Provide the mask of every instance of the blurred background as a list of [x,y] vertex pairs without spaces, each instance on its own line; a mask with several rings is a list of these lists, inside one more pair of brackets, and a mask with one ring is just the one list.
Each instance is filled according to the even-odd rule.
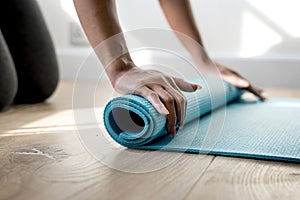
[[[191,0],[194,14],[206,48],[211,58],[232,67],[256,84],[263,87],[296,88],[300,88],[300,28],[299,24],[300,16],[300,1],[296,0],[218,0]],[[57,0],[53,1],[45,0],[38,0],[54,41],[60,64],[61,76],[62,80],[73,80],[79,67],[92,51],[80,26],[73,4],[73,0]],[[117,0],[118,10],[120,19],[123,29],[127,31],[141,28],[150,27],[170,29],[163,15],[157,0]],[[86,80],[94,80],[93,71],[81,74],[80,78]],[[178,44],[178,50],[185,54],[185,50]],[[179,43],[174,36],[174,43]],[[149,60],[154,55],[147,55]]]

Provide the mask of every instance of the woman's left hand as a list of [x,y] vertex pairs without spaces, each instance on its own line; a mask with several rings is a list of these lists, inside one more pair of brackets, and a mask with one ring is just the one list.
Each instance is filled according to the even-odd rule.
[[262,101],[266,100],[266,95],[265,97],[264,92],[262,89],[252,85],[249,81],[240,75],[236,72],[221,64],[215,62],[216,67],[217,67],[220,72],[223,79],[229,82],[235,86],[239,88],[241,88],[247,90],[252,93],[256,96]]

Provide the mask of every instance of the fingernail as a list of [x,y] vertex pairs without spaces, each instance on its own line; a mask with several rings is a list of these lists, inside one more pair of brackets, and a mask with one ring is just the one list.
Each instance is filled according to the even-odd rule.
[[182,129],[184,125],[184,121],[183,120],[180,124],[179,129]]
[[265,96],[263,92],[259,97],[259,98],[261,101],[265,101],[267,99],[266,94]]
[[264,102],[266,99],[265,97],[259,97],[260,101]]
[[176,128],[174,127],[172,127],[170,131],[171,137],[174,138],[176,133]]
[[248,82],[244,80],[240,80],[239,82],[238,80],[238,84],[237,82],[238,86],[243,87],[248,87],[249,85],[249,83]]
[[160,107],[161,112],[165,115],[168,115],[169,113],[169,111],[163,106]]
[[264,92],[262,92],[261,95],[262,96],[265,98],[269,97],[268,96],[268,93]]
[[203,88],[199,85],[197,85],[196,90],[199,90]]

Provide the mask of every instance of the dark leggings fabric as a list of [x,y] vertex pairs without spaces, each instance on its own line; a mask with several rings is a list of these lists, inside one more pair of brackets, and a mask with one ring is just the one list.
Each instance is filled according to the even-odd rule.
[[34,0],[6,0],[0,3],[0,75],[0,111],[6,108],[13,103],[36,103],[41,102],[48,98],[54,91],[57,85],[59,77],[57,61],[53,44],[48,30],[45,23],[41,12],[36,1]]

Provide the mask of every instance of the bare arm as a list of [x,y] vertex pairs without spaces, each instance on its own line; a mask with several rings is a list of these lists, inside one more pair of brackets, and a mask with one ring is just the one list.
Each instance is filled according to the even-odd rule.
[[160,4],[165,16],[171,27],[174,31],[184,34],[182,35],[178,35],[180,40],[184,46],[191,54],[193,58],[196,62],[201,62],[204,60],[198,60],[204,58],[205,60],[206,55],[201,55],[205,53],[202,48],[199,50],[199,45],[195,45],[195,43],[191,43],[189,39],[186,39],[183,35],[190,37],[203,47],[203,44],[201,36],[199,32],[193,16],[192,9],[189,0],[160,0]]
[[[177,125],[182,127],[186,114],[186,100],[181,91],[193,92],[201,87],[197,85],[188,83],[183,80],[165,75],[159,71],[151,70],[143,70],[136,66],[133,62],[127,50],[125,39],[122,37],[117,37],[117,40],[104,47],[101,46],[101,51],[99,54],[97,47],[101,42],[117,34],[122,32],[118,19],[115,2],[114,0],[74,0],[75,5],[79,18],[87,36],[97,55],[104,66],[110,65],[105,69],[114,88],[120,93],[134,93],[144,97],[149,100],[160,114],[167,115],[167,125],[166,129],[173,137],[175,134]],[[115,61],[113,63],[107,62],[117,55],[123,55]]]
[[[115,1],[113,0],[74,0],[75,7],[76,9],[81,23],[89,41],[93,48],[96,49],[99,44],[103,41],[113,36],[122,32],[117,15]],[[119,59],[109,67],[106,68],[106,71],[113,85],[115,85],[117,78],[121,75],[127,70],[133,67],[133,65],[129,65],[132,61],[130,55],[126,54],[120,59]],[[112,56],[120,53],[118,52],[127,52],[127,49],[125,39],[121,37],[118,37],[119,40],[117,44],[103,47],[106,53],[105,55],[97,54],[103,64],[104,65],[108,65],[104,62],[110,60],[109,58],[105,58],[105,56]]]
[[[199,46],[189,40],[181,36],[178,37],[182,43],[184,47],[188,50],[196,63],[200,64],[205,63],[210,60],[205,51],[201,37],[196,25],[189,0],[159,0],[162,9],[172,29],[185,35],[191,38],[199,44]],[[250,82],[234,71],[230,69],[224,65],[217,63],[214,64],[220,72],[223,78],[224,79],[230,82],[234,85],[238,87],[247,89],[262,100],[266,99],[265,98],[262,93],[264,91],[250,84]]]

